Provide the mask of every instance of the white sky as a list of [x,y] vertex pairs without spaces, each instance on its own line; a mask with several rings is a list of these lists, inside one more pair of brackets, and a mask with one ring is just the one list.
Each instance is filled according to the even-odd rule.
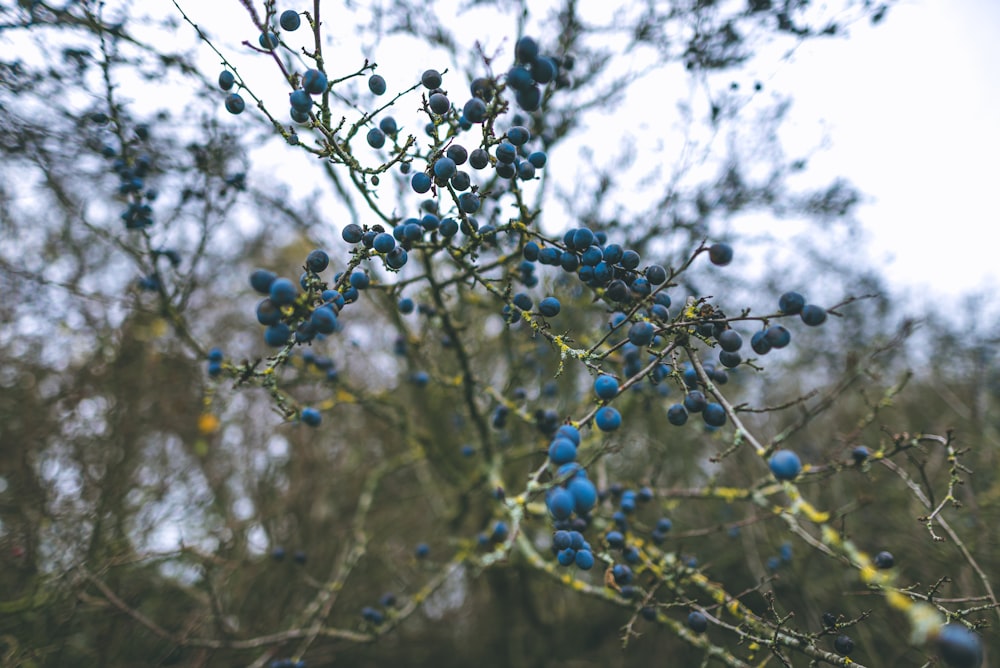
[[883,268],[892,285],[953,296],[969,290],[997,284],[996,244],[1000,243],[1000,221],[995,194],[1000,192],[1000,73],[1000,3],[995,0],[913,0],[893,8],[879,27],[854,26],[848,44],[832,42],[806,44],[795,56],[792,64],[778,71],[771,84],[794,95],[793,116],[799,129],[814,136],[819,122],[829,131],[830,147],[810,162],[809,173],[846,176],[870,198],[860,211],[860,219],[870,236],[869,256],[886,260]]

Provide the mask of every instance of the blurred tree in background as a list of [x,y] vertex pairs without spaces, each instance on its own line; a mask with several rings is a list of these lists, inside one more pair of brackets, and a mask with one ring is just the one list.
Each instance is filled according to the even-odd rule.
[[[990,665],[998,607],[990,575],[1000,571],[998,547],[996,306],[981,296],[921,318],[905,312],[851,249],[862,237],[852,213],[861,198],[847,180],[803,188],[810,155],[785,155],[778,133],[792,100],[752,77],[750,64],[813,39],[840,39],[856,21],[881,22],[888,5],[855,0],[638,3],[596,8],[589,3],[382,3],[372,8],[232,2],[214,15],[191,3],[0,2],[0,147],[0,319],[0,664],[6,666],[467,665],[569,666],[618,665],[667,657],[672,665],[921,666],[939,657],[952,666]],[[781,325],[792,334],[789,347],[764,353],[751,335]],[[778,297],[794,289],[824,307],[801,317]],[[565,458],[579,461],[599,498],[590,510],[577,472],[558,469]],[[791,474],[767,462],[777,450],[794,452],[805,467]],[[738,358],[718,358],[724,330],[743,335]],[[579,432],[571,458],[548,453],[554,437]],[[558,531],[579,531],[590,547],[560,550]],[[489,163],[477,168],[453,147],[488,149]],[[293,295],[282,310],[272,281],[289,278]],[[701,415],[671,407],[698,404],[698,390],[714,407]],[[619,390],[594,393],[598,375],[612,376]],[[372,245],[379,231],[393,236],[391,252]]]

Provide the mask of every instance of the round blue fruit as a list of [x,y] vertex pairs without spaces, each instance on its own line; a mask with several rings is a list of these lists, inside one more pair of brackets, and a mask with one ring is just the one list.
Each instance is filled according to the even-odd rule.
[[843,656],[849,655],[854,650],[854,641],[848,636],[841,633],[834,641],[834,648],[835,652]]
[[243,112],[245,108],[245,102],[239,94],[235,93],[231,93],[225,97],[225,107],[228,112],[232,114],[237,115]]
[[655,332],[655,328],[653,324],[647,321],[642,321],[632,325],[629,331],[628,336],[630,342],[637,346],[644,346],[649,344],[652,340]]
[[736,352],[741,348],[743,341],[741,336],[735,330],[727,329],[720,333],[717,339],[723,351],[732,352]]
[[766,335],[768,330],[759,330],[752,335],[751,340],[751,347],[754,352],[760,355],[766,354],[773,348]]
[[785,347],[790,343],[791,335],[789,331],[784,327],[780,325],[774,325],[765,330],[765,338],[772,348],[780,349]]
[[946,664],[952,668],[979,668],[983,661],[983,650],[981,637],[960,623],[951,623],[943,626],[938,634],[936,641],[939,653]]
[[263,269],[257,269],[251,273],[250,278],[251,287],[256,291],[265,295],[269,294],[271,285],[277,277],[274,273]]
[[549,457],[552,462],[557,465],[566,464],[575,460],[577,455],[577,446],[570,440],[566,438],[558,437],[550,444],[548,452]]
[[296,299],[298,292],[294,282],[289,279],[283,278],[276,278],[271,284],[269,292],[270,299],[275,305],[280,307],[292,304]]
[[588,570],[592,569],[595,563],[595,559],[592,552],[588,550],[580,550],[575,553],[575,560],[576,566],[582,570]]
[[329,255],[324,251],[320,249],[315,249],[309,253],[306,259],[306,265],[309,270],[315,273],[323,272],[329,265]]
[[709,402],[705,407],[702,413],[703,420],[708,426],[717,428],[725,425],[727,418],[724,408],[719,403]]
[[379,128],[371,128],[368,132],[366,136],[367,143],[373,148],[378,149],[382,148],[385,145],[386,139],[385,133]]
[[807,304],[802,307],[800,314],[800,316],[803,322],[808,326],[818,326],[827,320],[827,311],[821,307],[811,304]]
[[618,394],[619,386],[618,380],[611,376],[606,375],[602,375],[595,378],[594,386],[594,390],[597,396],[601,399],[608,400],[613,398]]
[[428,99],[428,105],[433,113],[440,115],[444,115],[450,110],[451,106],[449,98],[442,93],[433,93]]
[[701,391],[697,390],[691,390],[685,397],[683,401],[683,407],[690,413],[698,413],[704,410],[708,403],[707,399]]
[[718,266],[725,266],[731,263],[733,256],[733,249],[729,244],[723,243],[715,243],[709,249],[709,257],[711,262]]
[[421,82],[424,87],[430,90],[438,89],[442,85],[443,81],[441,74],[437,70],[429,69],[424,71],[421,77]]
[[459,195],[459,208],[465,213],[469,214],[476,213],[479,209],[481,205],[481,201],[478,193],[466,192]]
[[229,91],[235,83],[235,77],[233,73],[228,70],[224,70],[219,74],[218,81],[219,87],[224,91]]
[[605,406],[597,410],[595,417],[595,424],[602,432],[609,432],[617,430],[621,426],[622,420],[621,416],[618,410],[610,406]]
[[312,99],[306,91],[302,89],[299,89],[292,92],[289,96],[289,102],[292,108],[293,109],[302,113],[308,113],[312,106]]
[[319,411],[314,408],[308,407],[302,410],[300,416],[302,423],[315,428],[321,424],[322,417]]
[[362,241],[364,231],[362,227],[354,222],[345,226],[342,231],[342,238],[348,243],[358,243]]
[[791,450],[779,449],[773,453],[769,460],[769,468],[777,480],[793,480],[798,476],[802,469],[801,461],[798,455]]
[[558,299],[554,297],[546,297],[539,302],[538,309],[542,316],[547,317],[554,317],[558,315],[561,309],[561,305]]
[[572,494],[567,490],[561,487],[556,487],[549,492],[546,499],[546,504],[549,512],[555,520],[564,520],[570,517],[573,513],[575,502]]
[[374,95],[381,96],[387,91],[387,85],[385,79],[380,75],[374,74],[369,77],[368,84],[369,89]]
[[317,95],[325,92],[328,85],[328,77],[322,72],[315,69],[307,69],[302,78],[302,83],[304,91],[311,95]]
[[800,313],[805,303],[805,298],[799,293],[794,291],[790,291],[783,294],[779,299],[779,310],[784,313],[793,315]]
[[708,621],[705,615],[698,611],[692,611],[689,615],[687,621],[687,626],[693,631],[700,634],[706,632],[708,625]]
[[667,419],[672,425],[679,426],[684,425],[687,421],[688,417],[688,413],[684,406],[678,403],[670,406],[667,411]]
[[396,247],[396,240],[391,234],[384,232],[378,234],[374,237],[372,246],[374,250],[380,253],[388,253]]
[[487,113],[487,108],[485,102],[478,98],[474,97],[467,101],[463,108],[463,116],[472,123],[480,123],[485,120]]
[[283,30],[289,31],[289,32],[297,30],[301,24],[301,19],[298,13],[293,10],[286,10],[279,16],[279,24]]
[[279,44],[279,40],[277,35],[272,32],[266,32],[259,35],[258,42],[260,47],[266,50],[274,50]]
[[569,424],[564,424],[557,429],[556,433],[556,437],[563,437],[572,441],[575,445],[579,446],[581,442],[581,434],[577,428]]
[[430,176],[423,172],[416,172],[411,179],[411,186],[413,190],[419,194],[423,194],[429,191],[432,183]]
[[882,551],[877,554],[874,559],[874,564],[876,568],[884,570],[892,568],[894,565],[894,557],[889,551]]
[[598,494],[596,487],[591,481],[584,477],[576,476],[567,484],[567,489],[571,494],[574,500],[574,510],[579,515],[584,515],[594,508],[597,502]]
[[288,325],[282,322],[279,322],[268,327],[264,332],[265,341],[269,346],[278,347],[285,345],[291,337],[291,331]]

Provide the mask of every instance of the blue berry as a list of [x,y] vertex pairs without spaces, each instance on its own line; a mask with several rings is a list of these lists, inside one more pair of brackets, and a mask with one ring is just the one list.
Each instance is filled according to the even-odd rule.
[[299,14],[293,10],[286,10],[279,16],[279,24],[282,29],[290,32],[296,30],[300,27],[301,21]]
[[772,348],[782,349],[790,343],[791,335],[789,331],[784,327],[780,325],[773,325],[766,330],[765,334],[765,338]]
[[732,352],[738,351],[741,347],[743,342],[742,338],[735,330],[727,329],[720,333],[717,339],[723,351]]
[[827,320],[827,311],[821,307],[811,304],[805,304],[800,312],[800,316],[803,322],[808,326],[818,326]]
[[600,399],[608,400],[614,398],[618,393],[619,387],[619,383],[614,377],[606,375],[602,375],[597,377],[594,383],[594,391]]
[[715,243],[709,249],[709,257],[711,262],[718,266],[726,266],[732,261],[733,255],[733,249],[729,244],[723,243]]
[[877,554],[874,559],[874,564],[876,568],[884,570],[892,568],[894,565],[894,557],[890,552],[882,551]]
[[485,102],[478,98],[474,97],[467,101],[463,108],[463,115],[470,123],[480,123],[485,120],[487,113],[487,108]]
[[553,546],[559,550],[564,550],[570,548],[572,541],[570,532],[563,530],[555,531],[553,538]]
[[397,124],[394,118],[390,116],[386,116],[381,119],[379,123],[379,129],[385,134],[389,136],[393,136],[397,134],[398,130]]
[[309,112],[312,106],[312,101],[308,93],[305,90],[299,89],[292,92],[289,96],[289,103],[294,110],[304,113]]
[[242,97],[236,93],[231,93],[225,97],[225,107],[228,112],[235,115],[242,113],[245,108],[245,103]]
[[567,486],[567,490],[571,493],[574,501],[574,510],[579,515],[584,515],[592,509],[596,504],[598,496],[596,487],[591,481],[586,478],[577,476],[572,479]]
[[469,214],[476,213],[479,209],[481,205],[481,201],[478,193],[466,192],[459,195],[459,208],[465,213]]
[[430,176],[423,172],[416,172],[411,179],[411,188],[420,195],[429,191],[431,186],[431,180]]
[[451,109],[451,103],[447,96],[442,93],[433,93],[428,99],[428,105],[433,113],[440,115],[446,114]]
[[595,560],[592,552],[588,550],[580,550],[575,553],[575,560],[576,566],[582,570],[588,570],[592,569],[595,563]]
[[628,336],[630,342],[637,346],[643,346],[647,345],[652,341],[655,329],[652,323],[645,321],[632,324]]
[[379,128],[371,128],[368,132],[366,136],[367,143],[373,148],[379,149],[385,145],[386,139],[385,133]]
[[429,545],[426,543],[419,543],[415,549],[415,556],[420,559],[424,558],[428,556],[430,551]]
[[396,247],[396,240],[391,234],[383,232],[378,234],[374,237],[372,245],[373,249],[380,253],[388,253]]
[[270,299],[275,305],[280,307],[292,304],[295,300],[298,293],[295,285],[290,279],[284,278],[276,278],[271,284],[269,292]]
[[443,82],[441,74],[437,70],[429,69],[424,71],[421,77],[421,82],[424,87],[430,90],[433,90],[439,88]]
[[571,566],[575,561],[576,553],[574,549],[570,548],[567,548],[560,551],[557,556],[558,563],[563,566]]
[[258,42],[260,47],[266,50],[274,50],[279,44],[279,40],[276,34],[272,32],[266,32],[259,35]]
[[783,294],[779,299],[779,310],[784,313],[793,315],[800,313],[805,303],[805,298],[799,292],[790,291]]
[[755,353],[762,355],[766,354],[771,350],[772,346],[767,337],[767,330],[759,330],[752,335],[751,340],[751,347]]
[[560,313],[561,305],[558,299],[554,297],[548,297],[541,300],[538,305],[539,312],[545,317],[554,317]]
[[683,401],[683,407],[690,413],[698,413],[704,410],[708,403],[708,402],[704,394],[698,390],[691,390],[685,397]]
[[575,503],[573,495],[568,491],[561,487],[557,487],[550,490],[546,498],[546,504],[549,512],[555,520],[564,520],[568,518],[572,515],[574,509]]
[[699,634],[703,633],[707,630],[708,622],[706,616],[702,613],[698,611],[692,611],[689,615],[687,621],[687,626],[694,632]]
[[256,291],[265,295],[269,294],[271,286],[274,281],[277,277],[274,273],[263,269],[257,269],[251,273],[250,278],[251,287]]
[[268,327],[265,331],[265,341],[269,346],[276,347],[286,345],[291,337],[291,331],[288,325],[282,322],[279,322]]
[[381,96],[387,91],[387,85],[385,79],[380,75],[374,74],[369,77],[368,84],[369,89],[374,95]]
[[342,238],[349,243],[358,243],[362,241],[363,233],[364,235],[363,229],[359,224],[352,223],[345,226],[342,231]]
[[602,432],[608,432],[617,430],[621,425],[622,419],[618,410],[610,406],[605,406],[597,410],[595,417],[595,424]]
[[773,453],[769,460],[769,468],[777,480],[793,480],[798,476],[802,469],[801,460],[795,452],[783,449],[779,449]]
[[672,404],[667,411],[667,420],[673,425],[680,426],[686,423],[688,418],[688,412],[682,404]]
[[981,637],[960,623],[951,623],[943,626],[937,636],[936,643],[940,654],[946,664],[952,668],[979,668],[983,660],[983,650]]
[[854,650],[854,641],[848,636],[841,633],[834,641],[834,648],[835,652],[843,656],[849,655]]
[[224,91],[229,91],[235,83],[235,77],[233,73],[228,70],[224,70],[219,74],[218,81],[219,87]]
[[518,61],[525,63],[533,63],[539,55],[539,47],[536,41],[532,38],[528,36],[523,36],[515,43],[515,55]]
[[575,460],[577,455],[577,447],[571,440],[561,437],[556,437],[550,445],[548,453],[550,459],[554,464],[559,465],[566,464]]
[[329,264],[329,255],[324,251],[320,249],[315,249],[308,254],[306,261],[306,265],[309,270],[315,273],[319,273],[325,270]]
[[557,429],[555,436],[566,438],[573,442],[575,445],[579,446],[581,442],[581,434],[577,428],[569,424],[564,424]]
[[547,154],[543,151],[535,151],[528,155],[527,160],[537,169],[541,169],[545,167],[547,160]]
[[326,75],[321,71],[314,69],[307,69],[302,78],[302,83],[304,91],[311,95],[317,95],[325,92],[328,85],[328,80]]
[[708,425],[712,427],[720,427],[726,424],[727,418],[724,408],[720,404],[713,402],[709,402],[705,407],[702,413],[703,420]]
[[322,418],[321,414],[315,408],[307,407],[302,410],[300,416],[301,421],[305,424],[312,427],[316,427],[320,425]]
[[528,129],[522,126],[513,126],[507,132],[507,138],[509,142],[515,146],[521,146],[527,143],[530,139],[530,133]]

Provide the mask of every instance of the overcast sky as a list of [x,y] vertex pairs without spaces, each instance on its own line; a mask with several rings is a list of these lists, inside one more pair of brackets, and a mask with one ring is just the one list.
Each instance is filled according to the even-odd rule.
[[995,0],[908,0],[890,11],[885,22],[876,28],[854,26],[848,48],[833,42],[808,43],[795,55],[793,65],[777,71],[774,85],[795,92],[794,117],[808,130],[821,118],[831,134],[830,148],[810,163],[810,171],[846,175],[870,198],[859,214],[872,239],[871,256],[885,258],[884,271],[895,286],[909,286],[952,295],[998,282],[997,246],[1000,242],[1000,216],[996,202],[1000,187],[1000,72],[1000,3]]

